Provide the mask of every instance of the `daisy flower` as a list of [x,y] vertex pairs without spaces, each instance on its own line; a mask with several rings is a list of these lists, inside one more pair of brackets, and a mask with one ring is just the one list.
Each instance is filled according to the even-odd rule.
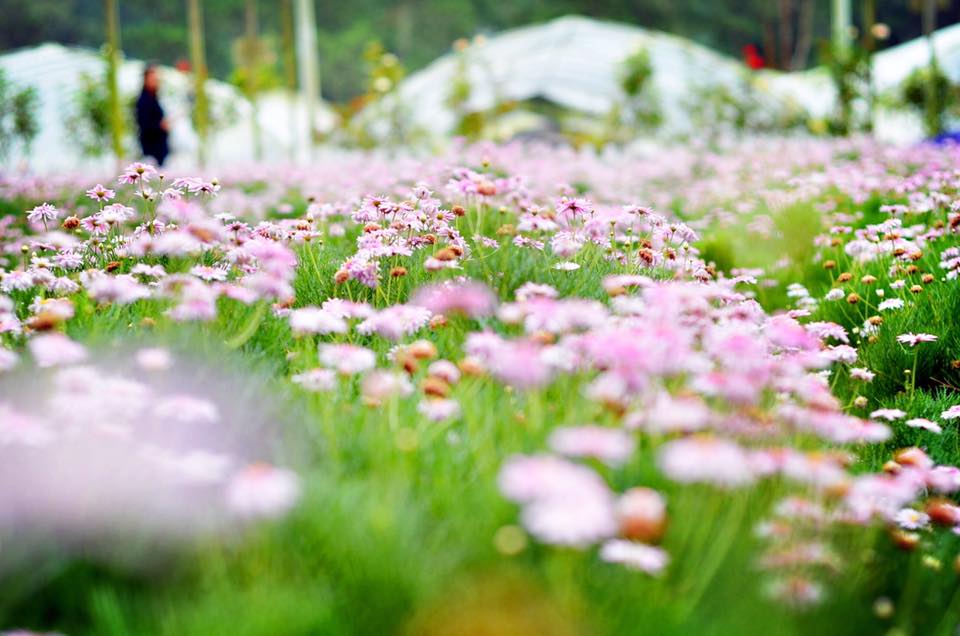
[[945,420],[960,419],[960,405],[955,405],[942,412],[940,417]]
[[923,333],[916,334],[912,333],[906,333],[897,336],[897,341],[903,344],[914,347],[921,343],[928,342],[933,342],[938,340],[938,337],[935,335]]
[[96,186],[86,191],[87,197],[93,200],[104,203],[113,199],[115,195],[115,191],[107,188],[101,184],[98,183]]
[[336,386],[336,374],[332,369],[316,368],[305,372],[294,375],[291,379],[294,383],[300,386],[307,391],[317,392],[333,390]]
[[932,421],[924,418],[912,418],[905,422],[906,425],[913,428],[920,428],[938,434],[942,433],[942,429],[939,425]]
[[903,300],[898,298],[890,298],[892,299],[887,299],[879,303],[878,307],[878,311],[898,310],[903,308],[905,304]]
[[45,224],[49,221],[53,221],[57,219],[61,212],[55,207],[48,203],[43,203],[28,211],[27,216],[29,223],[41,223]]
[[614,539],[603,544],[600,551],[600,558],[607,562],[621,564],[628,568],[641,571],[653,575],[660,574],[669,563],[669,556],[666,551],[661,548],[624,540]]
[[350,375],[364,372],[374,368],[376,364],[376,357],[373,351],[360,346],[347,344],[324,344],[319,347],[319,360],[324,366],[334,369],[339,373],[345,375]]
[[878,419],[884,419],[888,421],[894,421],[902,418],[906,416],[905,412],[899,409],[884,408],[873,411],[870,415],[871,418]]
[[904,529],[911,530],[915,530],[923,528],[929,524],[930,518],[926,513],[910,508],[903,508],[894,515],[893,521],[899,526]]
[[584,426],[580,427],[566,427],[555,429],[550,436],[549,443],[552,449],[560,454],[572,457],[590,457],[598,459],[610,465],[620,465],[626,462],[633,453],[635,445],[633,438],[623,430],[596,426]]

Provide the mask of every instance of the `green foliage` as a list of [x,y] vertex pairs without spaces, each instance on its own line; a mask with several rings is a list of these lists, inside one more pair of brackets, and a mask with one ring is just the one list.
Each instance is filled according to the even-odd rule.
[[276,44],[273,38],[265,37],[256,38],[252,43],[245,36],[234,41],[233,54],[235,67],[228,79],[247,97],[252,99],[259,94],[280,87],[283,83],[278,66],[278,57],[276,53]]
[[652,78],[654,71],[648,51],[641,48],[626,58],[623,63],[620,78],[620,85],[624,93],[630,98],[640,96]]
[[[86,157],[102,157],[111,147],[111,112],[109,91],[105,82],[88,74],[83,74],[80,78],[80,85],[73,97],[72,107],[65,113],[65,126],[71,141]],[[135,129],[132,119],[132,96],[121,100],[128,106],[121,111],[124,118],[123,130],[130,131]],[[129,148],[131,141],[128,136],[123,143]]]
[[924,129],[927,135],[932,137],[944,132],[946,125],[946,117],[958,107],[958,89],[940,67],[935,59],[931,65],[914,70],[903,82],[900,87],[900,103],[905,107],[920,113],[923,117]]
[[[341,126],[335,133],[335,139],[348,146],[370,149],[378,145],[394,148],[414,142],[423,135],[411,123],[409,109],[414,105],[403,102],[396,89],[406,74],[406,69],[397,56],[386,50],[378,39],[367,43],[363,53],[363,59],[365,63],[366,93],[340,109]],[[378,128],[374,122],[378,119],[385,123]],[[361,111],[370,106],[368,110],[361,116]]]
[[751,73],[743,72],[737,85],[732,87],[725,84],[706,84],[696,87],[685,106],[689,109],[691,122],[695,125],[691,134],[713,140],[727,134],[781,132],[806,129],[810,117],[802,106],[791,100],[775,96],[764,90],[762,76],[756,76]]
[[619,80],[621,88],[625,96],[622,106],[619,106],[620,121],[633,134],[658,128],[663,119],[658,97],[651,82],[654,74],[654,68],[647,50],[641,48],[626,58],[623,63]]
[[830,132],[837,135],[848,135],[865,130],[870,126],[868,107],[870,84],[870,54],[860,46],[852,46],[843,50],[837,50],[828,42],[824,42],[821,48],[821,60],[828,70],[838,96],[836,113],[829,123]]
[[28,155],[31,143],[39,131],[39,126],[36,116],[36,112],[39,105],[38,95],[34,87],[18,87],[8,80],[4,71],[0,68],[0,160],[5,159],[15,148],[19,142],[23,155]]

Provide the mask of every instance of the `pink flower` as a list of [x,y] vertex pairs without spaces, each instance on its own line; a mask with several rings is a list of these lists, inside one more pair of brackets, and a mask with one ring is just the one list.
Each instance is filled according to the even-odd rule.
[[36,335],[29,340],[28,346],[38,366],[44,368],[77,364],[84,361],[87,357],[87,351],[83,346],[62,334],[55,333]]
[[650,433],[659,434],[675,432],[691,432],[703,429],[708,426],[714,417],[713,411],[698,397],[674,397],[665,392],[659,392],[653,404],[646,408],[634,412],[627,416],[626,426],[630,428],[642,428]]
[[930,517],[926,513],[910,508],[903,508],[894,515],[894,522],[902,528],[909,530],[916,530],[926,527],[930,521]]
[[426,326],[432,315],[429,309],[412,305],[405,305],[401,304],[389,307],[366,319],[357,326],[357,331],[362,334],[367,335],[375,333],[388,339],[396,341],[407,335],[411,335]]
[[49,423],[39,418],[19,412],[6,404],[0,402],[0,448],[9,445],[18,445],[34,447],[44,446],[56,440],[57,434]]
[[507,498],[520,503],[525,503],[540,499],[563,497],[573,491],[590,490],[606,491],[606,485],[596,472],[586,467],[552,455],[520,456],[509,458],[500,471],[498,482],[501,491]]
[[174,321],[188,321],[193,320],[208,321],[216,318],[218,291],[213,288],[196,281],[197,284],[189,285],[185,288],[178,304],[166,312]]
[[140,162],[136,162],[127,166],[117,181],[122,184],[135,184],[142,180],[144,182],[150,181],[152,177],[156,176],[158,173],[157,169],[152,165]]
[[849,343],[849,338],[845,329],[841,326],[835,323],[829,322],[813,322],[807,324],[806,328],[819,339],[824,340],[828,338],[832,338],[846,344]]
[[261,463],[257,463],[245,467],[232,478],[227,488],[226,495],[227,505],[232,512],[243,518],[277,518],[287,513],[299,499],[301,490],[298,478],[293,472]]
[[48,203],[44,203],[37,206],[28,212],[27,216],[29,223],[41,223],[45,224],[49,221],[53,221],[57,219],[61,212],[55,207]]
[[15,367],[19,360],[19,356],[14,352],[0,346],[0,372],[4,372],[9,371]]
[[398,372],[378,370],[366,375],[362,380],[361,389],[364,400],[369,404],[377,406],[394,396],[407,396],[413,393],[413,386],[405,375]]
[[952,466],[937,466],[930,469],[927,473],[927,483],[932,489],[945,494],[951,493],[960,490],[960,468]]
[[755,479],[749,456],[745,450],[733,442],[713,437],[692,437],[671,441],[662,446],[658,456],[658,465],[665,475],[672,480],[683,483],[708,483],[725,488],[747,485]]
[[928,342],[933,342],[939,339],[937,336],[930,334],[922,333],[918,334],[910,333],[906,333],[897,336],[897,341],[903,344],[906,344],[911,347],[914,347],[921,343]]
[[215,403],[207,399],[184,394],[174,394],[159,399],[152,407],[152,414],[160,421],[166,423],[203,424],[213,424],[220,420],[219,409]]
[[906,421],[905,424],[910,427],[915,428],[921,428],[938,434],[942,433],[942,429],[939,425],[932,421],[924,418],[914,418]]
[[444,380],[451,385],[456,384],[460,379],[461,373],[457,365],[448,360],[441,359],[431,363],[428,368],[428,375],[434,376]]
[[635,446],[633,438],[623,430],[593,426],[584,426],[580,427],[568,427],[555,429],[552,433],[549,440],[550,447],[556,452],[571,457],[589,457],[598,459],[608,464],[616,466],[625,463],[633,453]]
[[461,314],[473,318],[491,315],[495,310],[497,302],[496,296],[486,285],[471,281],[462,282],[448,282],[421,288],[413,296],[410,304],[423,307],[435,314],[449,315],[454,314]]
[[347,333],[348,325],[344,319],[325,310],[317,307],[306,307],[291,311],[288,318],[292,332],[297,336],[313,334]]
[[316,368],[290,377],[293,382],[308,391],[316,392],[329,391],[335,389],[337,384],[335,372],[330,369]]
[[907,415],[905,412],[899,409],[884,408],[873,411],[870,415],[871,418],[878,419],[884,419],[888,421],[893,421],[901,419]]
[[157,347],[143,348],[136,352],[136,360],[138,365],[143,369],[149,371],[164,371],[170,369],[173,363],[173,358],[169,351],[165,349]]
[[524,505],[522,516],[525,527],[537,538],[548,543],[580,547],[614,536],[617,530],[617,523],[612,495],[603,481],[596,473],[588,468],[556,457],[542,456],[519,456],[509,459],[501,470],[498,480],[501,490],[507,498]]
[[515,291],[515,298],[521,302],[536,298],[557,298],[559,294],[556,289],[549,285],[530,282],[526,282]]
[[525,390],[537,388],[549,384],[555,371],[546,361],[543,349],[538,345],[530,341],[520,340],[518,341],[504,341],[486,358],[482,358],[490,373],[500,381],[518,389]]
[[114,191],[105,187],[101,184],[99,184],[86,191],[87,198],[103,203],[112,200],[115,195]]
[[873,381],[875,374],[867,369],[858,367],[849,368],[850,378],[869,383]]
[[543,542],[558,545],[582,548],[615,535],[617,526],[607,494],[599,492],[581,493],[572,491],[567,498],[545,499],[535,501],[525,506],[522,513],[522,522],[529,532]]
[[600,558],[607,562],[621,564],[631,569],[638,570],[653,575],[659,574],[665,569],[669,562],[669,556],[666,551],[661,548],[624,540],[614,539],[603,544],[600,551]]
[[114,303],[122,305],[130,304],[150,296],[150,290],[139,282],[131,275],[112,276],[108,275],[97,275],[87,285],[87,290],[90,297],[100,303]]
[[440,422],[459,418],[461,414],[460,404],[456,400],[450,399],[424,399],[418,405],[417,410],[429,420],[435,422]]
[[367,318],[375,314],[375,310],[368,304],[363,302],[357,302],[336,298],[329,298],[322,303],[321,308],[331,314],[338,317],[346,319]]
[[950,407],[946,410],[942,412],[940,417],[945,420],[960,419],[960,405],[955,405]]
[[324,366],[331,368],[344,375],[351,375],[364,372],[374,368],[376,364],[376,357],[373,351],[363,347],[347,344],[324,344],[319,347],[319,360]]

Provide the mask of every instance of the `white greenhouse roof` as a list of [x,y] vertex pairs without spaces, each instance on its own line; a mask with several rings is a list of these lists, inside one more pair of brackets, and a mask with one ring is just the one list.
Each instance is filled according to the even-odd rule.
[[[635,26],[570,15],[543,24],[509,30],[470,46],[465,56],[472,92],[467,106],[471,110],[485,110],[504,100],[521,101],[539,97],[573,110],[596,115],[607,113],[622,96],[618,79],[624,60],[640,48],[648,52],[654,71],[652,81],[669,129],[689,130],[685,107],[697,89],[721,84],[737,91],[746,70],[742,62],[680,37]],[[457,53],[449,53],[405,80],[396,91],[417,126],[437,135],[450,133],[455,124],[455,115],[446,103],[458,68]],[[763,71],[755,75],[757,87],[769,94],[793,100],[817,118],[831,114],[837,94],[824,68],[794,73]],[[922,38],[879,52],[875,57],[874,83],[880,91],[894,90],[912,70],[929,62],[929,46]],[[937,54],[942,67],[956,81],[960,81],[960,24],[939,30],[935,35]],[[879,135],[904,142],[921,134],[915,117],[898,113],[881,113],[878,117]]]
[[[39,96],[39,133],[30,151],[29,168],[42,172],[79,167],[112,169],[113,158],[107,153],[104,157],[93,159],[81,156],[67,133],[66,115],[74,108],[75,97],[85,75],[98,79],[105,76],[105,61],[97,51],[51,43],[0,55],[0,66],[15,86],[36,88]],[[208,145],[209,165],[249,162],[253,159],[251,108],[249,102],[231,85],[215,80],[208,80],[207,87],[212,112],[231,110],[230,123],[211,135]],[[291,102],[284,93],[262,95],[259,101],[258,117],[265,160],[286,160],[295,152],[304,153],[307,136],[305,106],[298,96]],[[171,165],[185,167],[194,165],[197,139],[190,121],[189,96],[191,92],[191,77],[171,67],[160,66],[161,87],[160,100],[171,123]],[[140,92],[144,61],[126,59],[121,62],[118,80],[124,106]],[[330,112],[321,105],[317,114],[317,127],[330,126]],[[136,146],[135,131],[130,131],[131,146]],[[24,157],[14,157],[13,165],[24,162]]]

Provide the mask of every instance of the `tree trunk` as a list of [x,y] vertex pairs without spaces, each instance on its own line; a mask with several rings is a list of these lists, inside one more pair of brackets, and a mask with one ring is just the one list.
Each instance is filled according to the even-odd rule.
[[315,134],[314,128],[317,104],[317,100],[320,93],[320,80],[318,64],[317,41],[317,30],[314,9],[314,0],[296,0],[295,9],[296,15],[297,54],[300,89],[305,101],[307,115],[308,133],[308,148],[311,153]]
[[292,162],[296,158],[298,142],[297,137],[298,130],[296,105],[297,75],[294,40],[294,30],[292,0],[281,0],[281,31],[283,70],[288,102],[288,115],[290,130],[289,158]]
[[205,82],[207,78],[207,70],[205,58],[202,9],[200,0],[187,0],[190,54],[194,77],[194,124],[198,138],[197,157],[198,165],[202,168],[206,163],[206,148],[208,128],[208,104],[205,89]]
[[813,41],[814,20],[815,14],[815,0],[802,0],[798,10],[796,46],[791,63],[791,70],[802,70],[806,68]]
[[833,0],[832,5],[832,43],[836,55],[846,55],[850,50],[851,7],[850,0]]
[[118,72],[120,48],[120,37],[117,0],[104,0],[104,6],[106,21],[107,46],[105,51],[106,57],[106,78],[108,91],[110,131],[112,149],[118,168],[123,160],[123,117],[118,82]]
[[792,64],[792,57],[794,45],[793,39],[794,33],[793,24],[793,20],[795,12],[795,4],[794,0],[778,0],[778,32],[780,69],[789,70]]
[[925,116],[928,134],[935,135],[942,132],[942,115],[937,93],[937,77],[938,73],[936,52],[934,40],[934,33],[936,29],[937,7],[937,0],[924,0],[922,15],[922,31],[928,42],[929,50],[929,67],[925,93]]
[[258,31],[257,0],[246,0],[245,7],[246,73],[246,91],[251,107],[251,127],[254,156],[256,161],[262,160],[262,148],[261,133],[258,118],[258,92],[259,52]]
[[874,116],[876,99],[873,82],[873,57],[876,46],[876,39],[873,31],[876,21],[876,0],[863,0],[862,8],[863,36],[863,47],[867,56],[866,76],[867,90],[867,103],[868,109],[866,126],[868,132],[872,132],[874,127]]
[[772,68],[780,68],[774,26],[771,21],[765,20],[763,24],[763,47],[764,55],[767,65]]

